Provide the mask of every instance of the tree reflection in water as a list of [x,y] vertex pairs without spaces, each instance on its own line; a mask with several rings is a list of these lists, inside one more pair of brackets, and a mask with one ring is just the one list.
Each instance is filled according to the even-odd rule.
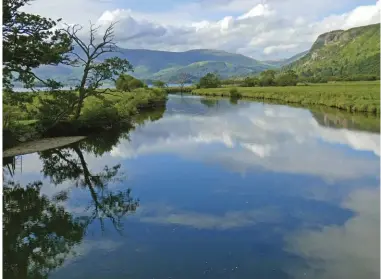
[[[65,259],[76,245],[80,244],[90,223],[98,218],[102,230],[104,230],[104,220],[108,218],[118,232],[122,232],[122,219],[129,213],[134,213],[139,205],[139,200],[132,197],[130,189],[119,191],[111,191],[107,185],[115,181],[121,182],[124,178],[119,175],[120,164],[110,167],[106,165],[101,172],[93,173],[85,159],[87,153],[98,157],[111,150],[117,144],[121,138],[128,138],[128,130],[116,129],[95,137],[90,137],[85,140],[63,148],[58,148],[38,153],[43,164],[42,172],[53,184],[58,185],[68,181],[73,182],[74,186],[89,190],[91,201],[85,213],[81,216],[75,217],[58,203],[68,200],[68,192],[61,192],[51,198],[41,194],[42,182],[37,181],[24,186],[11,181],[16,169],[15,158],[3,158],[3,232],[4,240],[3,245],[4,265],[3,274],[4,278],[16,278],[20,279],[33,278],[47,278],[49,273],[63,264]],[[163,115],[165,108],[150,117],[149,113],[136,119],[138,124],[144,124],[144,118],[153,121],[158,119]]]
[[74,246],[80,243],[83,237],[86,225],[81,222],[79,218],[75,218],[62,207],[50,200],[45,196],[40,194],[42,182],[34,182],[29,184],[25,187],[8,180],[3,182],[3,247],[4,265],[3,274],[4,278],[47,278],[49,272],[63,264],[64,260]]

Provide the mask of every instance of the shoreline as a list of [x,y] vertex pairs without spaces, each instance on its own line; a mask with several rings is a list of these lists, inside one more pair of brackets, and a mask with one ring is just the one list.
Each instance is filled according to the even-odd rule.
[[322,106],[329,107],[353,113],[366,113],[376,115],[380,115],[380,88],[378,83],[364,83],[362,84],[353,84],[353,87],[348,84],[339,84],[300,86],[274,87],[228,87],[201,89],[195,89],[185,94],[190,95],[195,95],[207,97],[231,97],[230,90],[236,89],[239,95],[233,99],[259,100],[266,103],[266,100],[273,101],[278,101],[287,104],[298,104],[302,106]]

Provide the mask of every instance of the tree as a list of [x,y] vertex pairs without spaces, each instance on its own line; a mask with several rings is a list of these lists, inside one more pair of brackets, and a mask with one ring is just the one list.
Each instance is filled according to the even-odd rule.
[[[109,89],[100,90],[104,82],[111,81],[116,82],[114,78],[134,69],[128,60],[114,57],[104,59],[102,63],[97,61],[103,54],[116,52],[117,48],[114,41],[114,31],[115,23],[111,23],[106,29],[100,38],[97,37],[100,27],[90,23],[89,42],[87,43],[81,38],[78,32],[82,30],[82,26],[78,25],[68,26],[64,31],[77,48],[70,52],[75,58],[72,63],[76,66],[80,66],[83,68],[82,77],[79,81],[79,85],[75,88],[78,92],[78,99],[76,103],[75,119],[79,118],[84,101],[87,97],[92,96],[100,98],[105,94],[108,94]],[[79,48],[80,52],[76,52]]]
[[60,20],[55,21],[49,18],[45,18],[38,15],[28,14],[19,10],[32,0],[3,0],[3,86],[10,91],[12,90],[12,82],[15,78],[29,88],[33,87],[36,80],[41,84],[50,87],[56,88],[60,85],[52,80],[43,80],[35,75],[32,70],[42,65],[56,65],[60,63],[70,63],[67,54],[72,48],[70,39],[64,31],[58,29],[54,29]]
[[287,70],[286,72],[278,76],[275,81],[276,85],[281,86],[296,86],[298,81],[298,75],[292,70]]
[[273,70],[266,70],[260,73],[260,85],[263,86],[268,86],[275,85],[275,76],[276,72]]
[[132,90],[139,88],[143,88],[145,85],[142,81],[137,79],[130,75],[124,74],[123,74],[119,76],[115,83],[117,91],[118,90],[123,91],[127,92],[126,91],[130,92]]
[[243,82],[243,86],[248,87],[252,87],[256,86],[260,84],[259,79],[255,77],[246,77]]
[[180,93],[184,92],[183,91],[183,90],[185,83],[191,82],[190,81],[190,74],[183,72],[181,73],[180,73],[178,78],[178,82],[180,86]]
[[200,79],[199,84],[200,88],[216,88],[221,86],[221,82],[217,75],[212,73],[209,73]]
[[168,86],[167,85],[165,82],[158,80],[154,81],[153,82],[153,86],[160,88],[164,88]]

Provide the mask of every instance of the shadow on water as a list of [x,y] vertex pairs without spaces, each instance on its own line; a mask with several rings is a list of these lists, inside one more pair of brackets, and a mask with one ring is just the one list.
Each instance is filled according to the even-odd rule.
[[[113,191],[107,186],[112,182],[124,183],[124,176],[120,172],[120,164],[112,166],[105,165],[101,172],[94,172],[90,170],[84,154],[91,154],[101,160],[100,156],[111,151],[113,147],[117,145],[121,139],[128,139],[128,135],[133,127],[129,129],[113,129],[98,135],[91,136],[84,140],[65,147],[52,149],[37,153],[42,163],[42,174],[54,185],[60,185],[65,182],[73,183],[74,187],[85,189],[90,198],[90,203],[83,213],[75,216],[66,210],[62,204],[70,200],[68,191],[62,191],[50,198],[40,192],[42,187],[53,187],[47,185],[43,186],[42,181],[33,181],[25,186],[13,181],[13,177],[18,170],[20,156],[3,158],[3,201],[4,269],[3,274],[5,278],[47,278],[49,273],[63,264],[68,256],[73,252],[73,248],[81,243],[89,225],[95,221],[99,221],[101,231],[105,229],[105,221],[110,222],[118,233],[123,233],[122,219],[127,215],[136,211],[140,201],[133,197],[130,189],[126,186],[124,191]],[[164,109],[151,114],[147,113],[140,115],[134,122],[141,125],[147,120],[153,121],[162,118]]]

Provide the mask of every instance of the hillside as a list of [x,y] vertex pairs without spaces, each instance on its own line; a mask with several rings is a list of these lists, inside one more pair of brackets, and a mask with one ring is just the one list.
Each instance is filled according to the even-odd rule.
[[336,30],[320,35],[312,46],[309,52],[300,59],[284,67],[284,69],[293,69],[302,76],[307,77],[315,76],[316,77],[345,77],[368,76],[380,77],[380,23],[371,25],[354,28],[347,30]]
[[173,67],[167,68],[156,73],[153,76],[154,79],[176,81],[176,76],[180,73],[186,73],[192,77],[192,79],[198,79],[210,72],[217,72],[221,78],[227,78],[233,76],[238,76],[261,72],[261,71],[269,68],[265,65],[257,65],[252,67],[234,64],[229,63],[225,62],[209,61],[202,61],[200,62],[196,62],[183,67]]

